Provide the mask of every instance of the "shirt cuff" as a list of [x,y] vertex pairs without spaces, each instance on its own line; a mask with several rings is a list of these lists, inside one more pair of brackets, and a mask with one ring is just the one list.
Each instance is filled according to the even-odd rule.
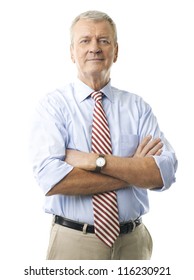
[[73,167],[65,162],[60,160],[53,160],[55,161],[51,162],[45,166],[42,170],[40,170],[36,177],[36,179],[38,183],[43,191],[45,195],[49,192],[52,187],[53,187],[59,182],[67,175],[72,171]]
[[163,187],[154,189],[152,190],[156,191],[163,191],[169,189],[172,184],[176,181],[175,174],[177,167],[177,162],[176,158],[174,154],[173,155],[171,154],[170,158],[168,155],[154,156],[153,157],[160,171],[161,176],[163,181]]

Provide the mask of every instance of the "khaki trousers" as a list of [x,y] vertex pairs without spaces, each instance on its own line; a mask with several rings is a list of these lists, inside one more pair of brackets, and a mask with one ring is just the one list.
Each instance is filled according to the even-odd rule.
[[147,229],[143,223],[138,226],[133,232],[126,234],[121,234],[115,242],[112,248],[110,248],[107,246],[93,234],[89,233],[84,233],[80,231],[75,230],[53,223],[52,225],[48,249],[47,256],[47,260],[148,260],[151,258],[152,250],[152,239]]

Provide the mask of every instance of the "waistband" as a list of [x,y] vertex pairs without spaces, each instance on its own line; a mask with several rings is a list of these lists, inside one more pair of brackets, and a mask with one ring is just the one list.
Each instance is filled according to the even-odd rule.
[[[82,231],[85,233],[94,233],[94,226],[92,225],[81,223],[71,220],[64,218],[60,216],[56,215],[54,218],[54,221],[55,223],[65,227],[80,231]],[[134,229],[142,223],[142,218],[138,218],[135,220],[131,220],[127,222],[123,223],[120,224],[120,234],[126,234],[136,230]]]

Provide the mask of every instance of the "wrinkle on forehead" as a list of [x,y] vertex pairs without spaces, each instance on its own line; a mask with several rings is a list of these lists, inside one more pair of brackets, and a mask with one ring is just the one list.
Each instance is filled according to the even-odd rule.
[[73,38],[79,40],[79,38],[86,37],[91,37],[102,38],[100,37],[106,38],[110,38],[114,36],[112,28],[108,21],[104,21],[106,20],[100,21],[95,21],[86,19],[82,19],[78,21],[74,27],[73,34]]

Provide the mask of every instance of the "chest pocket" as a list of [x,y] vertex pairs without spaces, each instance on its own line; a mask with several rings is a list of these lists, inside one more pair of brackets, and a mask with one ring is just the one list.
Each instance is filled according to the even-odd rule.
[[121,134],[120,137],[120,156],[127,157],[133,156],[138,146],[138,135],[132,134]]

